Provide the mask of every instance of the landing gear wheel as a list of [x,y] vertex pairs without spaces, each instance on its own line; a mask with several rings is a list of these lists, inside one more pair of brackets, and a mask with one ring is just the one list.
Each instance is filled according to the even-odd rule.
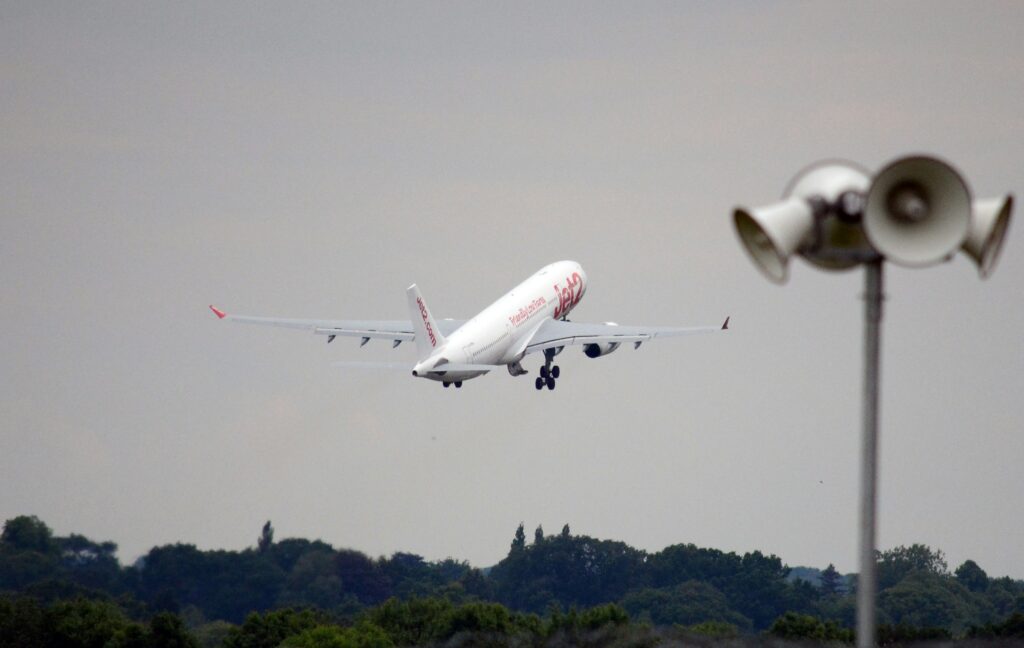
[[457,389],[460,389],[462,386],[462,381],[455,381],[454,384]]
[[541,377],[537,377],[535,380],[535,389],[540,390],[544,387],[545,383],[545,379]]
[[556,365],[552,367],[551,372],[550,372],[552,377],[556,379],[559,378],[560,374],[560,370],[559,366]]
[[443,386],[444,388],[448,388],[449,387],[451,383],[449,382],[443,382]]
[[549,374],[549,371],[547,366],[542,366],[540,369],[540,377],[544,379],[548,378]]
[[554,377],[549,376],[546,380],[546,384],[549,390],[553,390],[555,387],[555,381]]

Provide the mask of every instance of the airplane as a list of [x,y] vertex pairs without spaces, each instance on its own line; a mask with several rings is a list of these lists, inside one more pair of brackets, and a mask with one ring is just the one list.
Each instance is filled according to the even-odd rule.
[[728,330],[729,317],[721,325],[684,328],[674,327],[620,326],[613,322],[592,324],[569,321],[567,317],[580,302],[589,286],[587,276],[579,262],[559,261],[544,267],[469,320],[434,319],[416,283],[407,288],[407,297],[410,320],[383,321],[290,319],[229,314],[213,306],[208,306],[218,318],[244,323],[310,330],[315,334],[326,336],[328,344],[339,336],[359,337],[363,347],[371,339],[391,339],[393,348],[405,341],[414,341],[418,357],[411,370],[412,376],[441,382],[443,386],[460,388],[465,381],[504,367],[513,377],[529,374],[520,362],[529,354],[542,353],[544,361],[534,382],[535,388],[553,390],[562,371],[552,360],[567,346],[580,345],[587,358],[598,358],[614,352],[624,343],[632,342],[636,350],[643,342],[656,338],[709,333]]

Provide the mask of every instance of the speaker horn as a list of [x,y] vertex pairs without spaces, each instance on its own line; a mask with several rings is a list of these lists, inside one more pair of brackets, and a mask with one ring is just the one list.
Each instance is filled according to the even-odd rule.
[[[738,236],[759,269],[771,280],[783,284],[788,277],[788,261],[797,251],[809,261],[825,269],[840,270],[855,266],[865,254],[871,252],[859,224],[863,195],[870,183],[866,171],[850,162],[839,160],[825,160],[805,168],[789,183],[781,202],[754,209],[737,208],[734,212],[734,221]],[[849,211],[843,208],[852,206],[843,198],[852,198],[854,203]]]
[[734,210],[734,221],[738,236],[757,267],[773,282],[784,283],[788,277],[788,260],[813,231],[814,219],[812,206],[802,198],[794,197],[771,205],[750,210],[739,208]]
[[988,278],[994,269],[1001,251],[1009,225],[1013,206],[1013,196],[1008,194],[1002,198],[978,200],[972,204],[972,215],[967,237],[962,246],[963,251],[974,260],[978,267],[980,278]]
[[895,160],[877,173],[868,191],[863,219],[863,228],[870,243],[878,252],[894,262],[907,266],[926,266],[949,258],[965,240],[971,220],[971,195],[963,179],[951,166],[935,158],[924,156],[910,156]]
[[817,214],[815,235],[801,253],[805,260],[823,269],[830,270],[845,270],[856,266],[873,253],[860,225],[864,203],[864,196],[870,184],[869,172],[859,165],[849,161],[837,159],[830,159],[817,162],[805,168],[791,182],[784,195],[802,197],[823,207],[824,211]]

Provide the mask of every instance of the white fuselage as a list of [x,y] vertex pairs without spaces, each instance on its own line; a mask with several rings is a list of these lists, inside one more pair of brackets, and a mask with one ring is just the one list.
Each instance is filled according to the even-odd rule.
[[587,278],[580,264],[572,261],[559,261],[544,267],[486,308],[447,337],[445,343],[415,366],[414,375],[446,382],[466,380],[486,373],[478,370],[464,371],[430,372],[438,364],[507,365],[518,362],[522,358],[535,331],[546,319],[563,319],[579,302],[586,290]]

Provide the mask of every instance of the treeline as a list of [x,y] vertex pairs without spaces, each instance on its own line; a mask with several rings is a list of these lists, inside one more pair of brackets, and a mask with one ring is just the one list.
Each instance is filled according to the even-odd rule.
[[[830,564],[825,570],[801,568],[798,579],[778,557],[756,551],[739,555],[680,543],[651,554],[622,543],[572,534],[567,524],[558,535],[546,536],[539,526],[529,544],[522,524],[516,530],[507,556],[486,572],[454,559],[431,562],[408,552],[377,558],[322,542],[293,538],[276,541],[269,521],[253,548],[240,551],[202,551],[185,543],[155,547],[129,567],[118,563],[115,543],[94,541],[77,534],[58,538],[38,517],[22,516],[6,521],[0,540],[0,645],[179,645],[239,646],[278,645],[287,638],[294,645],[417,645],[444,642],[463,632],[514,638],[518,645],[555,645],[562,640],[586,643],[591,636],[652,646],[675,632],[750,637],[766,631],[780,637],[851,641],[855,615],[853,577],[840,575]],[[1024,581],[990,577],[971,560],[950,572],[941,551],[915,544],[879,553],[879,621],[895,640],[935,637],[1024,637],[1024,608]],[[70,644],[33,634],[91,625],[105,628],[107,640],[92,644]],[[257,627],[286,633],[272,643],[246,642]],[[45,641],[14,642],[17,632]]]

